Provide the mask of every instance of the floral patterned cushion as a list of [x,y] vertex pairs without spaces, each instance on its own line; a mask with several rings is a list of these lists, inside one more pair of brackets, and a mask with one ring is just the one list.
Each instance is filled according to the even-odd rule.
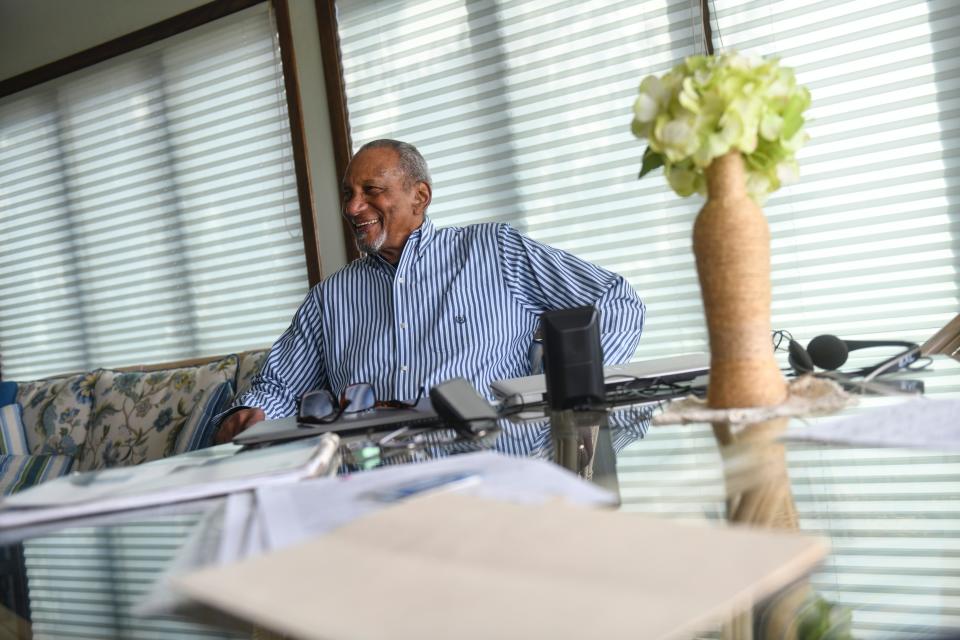
[[253,378],[260,370],[269,352],[269,348],[264,350],[251,351],[240,354],[240,361],[237,375],[236,388],[236,396],[239,396],[249,390]]
[[149,372],[128,372],[101,370],[96,381],[89,432],[78,456],[78,470],[82,471],[135,464],[173,454],[180,433],[195,408],[204,409],[200,401],[211,387],[235,380],[239,358],[232,355],[201,366]]
[[91,413],[91,406],[94,388],[99,372],[92,372],[70,376],[18,383],[17,400],[22,407],[22,417],[30,452],[36,454],[52,454],[75,455],[85,440]]

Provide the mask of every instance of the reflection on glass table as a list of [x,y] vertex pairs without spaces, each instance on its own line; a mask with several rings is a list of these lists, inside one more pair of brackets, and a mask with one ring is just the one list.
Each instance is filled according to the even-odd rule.
[[[834,550],[809,583],[814,594],[851,613],[854,637],[941,637],[960,627],[960,453],[789,442],[778,437],[809,422],[801,419],[734,428],[717,425],[649,426],[654,404],[618,406],[606,414],[557,413],[552,416],[500,421],[499,428],[479,439],[463,440],[451,429],[412,434],[374,434],[344,441],[344,472],[356,472],[380,464],[401,464],[486,448],[509,454],[549,459],[619,494],[622,510],[688,520],[730,520],[772,527],[796,528],[828,537]],[[28,540],[24,546],[35,637],[235,637],[228,633],[183,623],[130,616],[129,607],[146,590],[180,545],[209,504],[203,503],[190,512],[160,515],[133,514],[121,523],[73,528]],[[939,358],[929,370],[909,376],[922,379],[928,397],[960,398],[960,363]],[[891,401],[886,397],[866,396],[849,412],[862,412]]]
[[[960,453],[901,448],[863,447],[781,441],[778,434],[833,419],[828,417],[748,426],[734,429],[703,424],[651,427],[645,439],[625,448],[616,459],[623,510],[694,520],[728,519],[767,526],[792,528],[829,537],[833,552],[809,583],[823,600],[850,610],[854,638],[947,638],[960,627]],[[924,386],[927,398],[960,399],[960,363],[939,357],[929,370],[886,377],[886,384],[896,391]],[[858,414],[889,406],[894,398],[869,394],[844,413]]]

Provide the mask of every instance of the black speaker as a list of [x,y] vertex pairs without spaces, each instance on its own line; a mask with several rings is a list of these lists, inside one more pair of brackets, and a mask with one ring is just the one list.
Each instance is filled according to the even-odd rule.
[[544,312],[541,316],[541,326],[543,333],[545,371],[548,403],[553,410],[598,408],[604,404],[605,396],[603,380],[603,361],[599,327],[599,311],[592,306],[574,308]]

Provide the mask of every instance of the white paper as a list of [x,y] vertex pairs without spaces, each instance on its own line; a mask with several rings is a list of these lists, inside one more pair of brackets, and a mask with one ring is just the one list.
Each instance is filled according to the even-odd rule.
[[948,450],[955,451],[960,450],[960,400],[930,399],[918,399],[860,412],[854,415],[822,421],[803,428],[792,429],[783,435],[783,440],[812,441],[858,446],[928,449],[937,451]]
[[444,492],[403,501],[357,520],[330,534],[257,558],[172,579],[172,587],[209,606],[289,637],[317,639],[418,640],[425,638],[549,638],[553,639],[614,638],[675,639],[693,637],[805,574],[827,554],[827,541],[789,532],[687,525],[610,510],[569,506],[555,501],[539,506],[519,505]]
[[93,472],[65,477],[42,484],[3,500],[0,504],[0,529],[73,518],[100,513],[135,509],[162,504],[192,500],[247,490],[259,486],[293,482],[327,472],[336,460],[340,439],[334,434],[326,434],[315,438],[233,455],[237,448],[232,445],[222,451],[205,454],[197,452],[127,468]]
[[271,549],[279,549],[346,524],[361,516],[381,509],[390,504],[374,496],[412,483],[455,472],[469,476],[478,481],[448,483],[437,487],[435,491],[454,491],[460,494],[526,504],[540,504],[558,497],[580,505],[617,505],[617,499],[613,494],[547,461],[507,456],[493,452],[479,452],[454,456],[425,463],[388,467],[341,477],[316,480],[280,487],[257,488],[257,508],[265,525],[267,545]]

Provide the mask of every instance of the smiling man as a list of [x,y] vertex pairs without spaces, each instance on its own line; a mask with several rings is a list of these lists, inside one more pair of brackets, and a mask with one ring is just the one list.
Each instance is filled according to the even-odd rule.
[[343,184],[342,199],[343,214],[353,226],[358,246],[362,252],[370,255],[377,254],[392,264],[397,264],[407,240],[424,222],[426,209],[431,200],[432,190],[428,170],[419,153],[414,154],[406,150],[402,153],[390,145],[376,146],[378,141],[365,146],[350,163]]
[[604,360],[607,364],[625,362],[632,356],[641,333],[645,309],[637,294],[622,277],[525,237],[505,224],[480,224],[463,227],[436,228],[425,214],[432,198],[432,185],[426,162],[413,145],[393,140],[378,140],[364,145],[352,159],[342,185],[342,213],[352,226],[363,257],[344,267],[312,289],[285,333],[275,343],[250,391],[240,396],[218,430],[217,441],[222,443],[260,420],[295,415],[304,392],[327,388],[337,397],[348,384],[371,383],[379,400],[412,399],[419,391],[459,375],[468,379],[484,394],[493,380],[530,375],[529,348],[542,311],[594,304],[599,309]]

